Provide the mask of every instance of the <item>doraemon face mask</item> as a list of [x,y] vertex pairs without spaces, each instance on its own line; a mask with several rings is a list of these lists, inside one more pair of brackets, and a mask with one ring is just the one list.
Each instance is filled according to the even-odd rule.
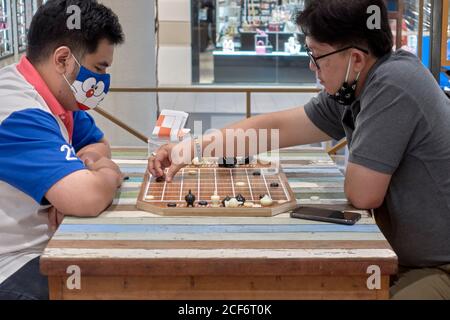
[[110,74],[101,74],[95,73],[82,66],[74,56],[76,63],[81,67],[74,83],[70,84],[65,75],[62,75],[70,87],[78,103],[79,108],[82,110],[88,110],[95,109],[104,99],[109,91],[111,78]]

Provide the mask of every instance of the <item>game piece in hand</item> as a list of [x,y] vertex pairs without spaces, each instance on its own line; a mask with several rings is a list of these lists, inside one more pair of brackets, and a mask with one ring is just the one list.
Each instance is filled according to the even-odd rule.
[[156,178],[156,182],[159,183],[164,182],[165,181],[165,177],[163,176],[159,176],[161,177]]
[[185,200],[187,203],[187,207],[194,207],[194,204],[196,199],[195,195],[193,195],[191,190],[189,190],[189,193],[185,196]]

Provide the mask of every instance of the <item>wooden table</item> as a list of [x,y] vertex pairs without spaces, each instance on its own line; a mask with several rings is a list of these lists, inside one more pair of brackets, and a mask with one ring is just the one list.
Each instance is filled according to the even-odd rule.
[[[286,214],[268,218],[232,217],[162,217],[135,209],[135,203],[146,165],[145,154],[142,150],[123,149],[114,151],[114,159],[130,177],[118,194],[113,206],[99,217],[90,219],[66,218],[48,245],[41,259],[41,271],[49,277],[51,299],[337,299],[387,299],[389,295],[389,279],[397,270],[397,258],[371,217],[364,211],[362,220],[356,226],[344,226],[293,219]],[[325,152],[320,149],[289,149],[281,153],[282,166],[300,203],[317,205],[339,209],[349,208],[343,192],[343,176]],[[380,289],[369,290],[366,283],[371,275],[369,266],[380,267]],[[76,283],[71,266],[79,266],[81,289],[68,289],[67,282]],[[311,202],[311,196],[319,196],[321,201]]]

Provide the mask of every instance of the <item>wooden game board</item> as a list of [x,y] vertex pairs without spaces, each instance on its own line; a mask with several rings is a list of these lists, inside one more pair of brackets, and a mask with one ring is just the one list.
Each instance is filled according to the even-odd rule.
[[[193,216],[271,216],[286,212],[295,208],[297,204],[295,196],[291,189],[283,172],[279,169],[275,169],[256,164],[240,166],[235,168],[220,168],[216,166],[200,167],[190,166],[183,169],[176,175],[171,183],[159,182],[149,174],[145,176],[137,202],[137,206],[139,209],[166,216],[181,216],[186,215]],[[269,195],[273,201],[273,205],[268,207],[249,208],[241,206],[237,208],[211,207],[211,197],[216,189],[222,201],[226,196],[234,197],[240,194],[249,202],[260,204],[260,195]],[[187,207],[185,196],[191,190],[196,197],[195,207]],[[208,201],[208,206],[199,206],[199,201]],[[168,207],[169,202],[178,206],[173,208]],[[271,187],[271,183],[277,183],[279,187]],[[256,171],[260,172],[259,177],[252,174]],[[243,186],[236,186],[240,181]]]

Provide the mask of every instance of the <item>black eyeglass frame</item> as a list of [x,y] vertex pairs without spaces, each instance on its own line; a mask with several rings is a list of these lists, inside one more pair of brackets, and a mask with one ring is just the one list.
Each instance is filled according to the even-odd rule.
[[317,69],[320,70],[320,67],[317,61],[324,58],[344,51],[350,49],[356,49],[361,51],[365,53],[365,54],[369,54],[369,51],[365,49],[361,48],[357,46],[348,46],[326,54],[316,57],[312,54],[311,50],[306,45],[306,52]]

